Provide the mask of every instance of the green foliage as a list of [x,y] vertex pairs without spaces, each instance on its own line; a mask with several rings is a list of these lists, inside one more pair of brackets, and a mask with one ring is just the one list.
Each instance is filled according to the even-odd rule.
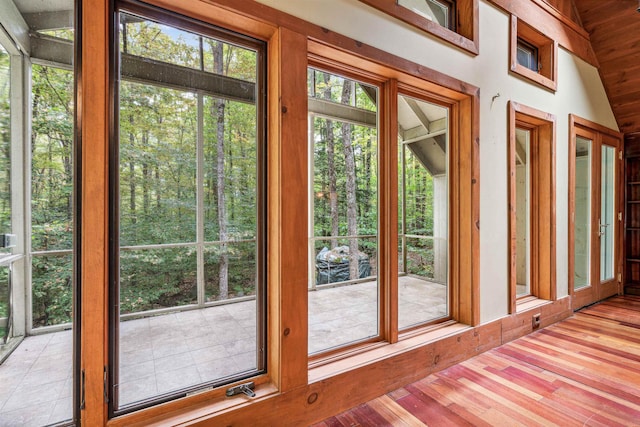
[[[73,153],[73,72],[46,66],[34,65],[32,69],[32,98],[31,177],[32,181],[31,212],[32,251],[67,250],[72,249],[73,223]],[[32,301],[33,327],[46,326],[71,322],[73,290],[72,283],[72,256],[39,256],[32,257]]]
[[32,295],[33,327],[46,326],[71,322],[73,293],[72,278],[72,258],[70,254],[66,256],[33,256],[32,261]]
[[[347,174],[354,173],[356,185],[358,248],[369,256],[372,267],[376,268],[378,224],[378,206],[377,129],[352,124],[350,145],[355,159],[355,170],[349,171],[346,166],[344,148],[346,144],[343,123],[323,117],[315,117],[314,125],[313,195],[314,237],[328,237],[332,235],[332,224],[331,201],[333,196],[337,202],[338,237],[347,235]],[[405,248],[407,261],[404,271],[430,278],[434,277],[434,251],[433,247],[434,225],[434,179],[418,158],[404,145],[398,144],[398,206],[399,232],[425,237],[421,239],[409,239]],[[375,89],[335,75],[308,69],[308,96],[371,111],[377,111]],[[338,245],[349,245],[349,239],[316,239],[315,253],[334,242]],[[342,99],[344,85],[355,85],[355,95],[347,101]],[[336,195],[330,195],[331,182],[329,178],[335,174]],[[330,157],[334,160],[331,167]]]
[[10,101],[10,57],[6,51],[0,45],[0,232],[11,232],[11,181],[10,177],[11,167],[11,135],[10,118],[11,114]]
[[0,266],[0,318],[8,317],[9,307],[9,268],[6,266]]
[[[152,244],[187,243],[186,247],[167,249],[138,248],[121,251],[120,287],[121,313],[127,313],[197,303],[197,262],[196,243],[197,227],[202,226],[205,242],[218,242],[221,237],[218,214],[218,173],[223,172],[227,234],[225,242],[207,244],[205,252],[204,267],[206,298],[212,300],[255,293],[255,243],[233,243],[229,241],[255,239],[257,223],[257,158],[256,105],[224,100],[224,146],[223,171],[218,171],[218,99],[203,93],[200,107],[197,93],[145,84],[122,81],[120,87],[120,246],[140,246]],[[215,72],[214,53],[217,42],[203,37],[201,52],[199,36],[146,21],[132,21],[122,28],[125,40],[121,47],[127,53],[191,68]],[[256,70],[256,52],[224,43],[223,50],[223,75],[255,82]],[[219,273],[223,250],[228,258],[228,296],[220,295]],[[198,183],[198,108],[202,108],[202,153],[203,159],[202,182]],[[204,213],[203,224],[197,224],[197,196],[201,184]]]
[[227,254],[229,261],[229,280],[230,288],[228,298],[255,295],[256,291],[256,246],[255,242],[240,242],[225,245],[226,247],[216,245],[208,247],[205,251],[205,261],[204,265],[205,283],[205,292],[207,301],[215,301],[223,299],[219,291],[219,277],[220,257],[223,251]]
[[32,249],[37,251],[72,249],[73,204],[72,200],[73,186],[73,161],[72,157],[73,139],[73,72],[45,66],[34,65],[32,69],[32,144],[31,151],[32,163],[31,167],[32,191],[31,199],[32,211]]
[[120,309],[122,314],[167,307],[173,307],[197,302],[196,277],[196,253],[194,248],[172,248],[170,249],[145,249],[130,251],[122,251],[120,259]]

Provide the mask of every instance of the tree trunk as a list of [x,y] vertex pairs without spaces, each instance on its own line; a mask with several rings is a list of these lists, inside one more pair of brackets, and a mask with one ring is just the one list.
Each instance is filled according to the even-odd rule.
[[[129,186],[130,194],[129,207],[131,218],[132,225],[136,223],[136,217],[135,213],[136,207],[136,196],[135,173],[135,163],[132,158],[130,158],[129,165]],[[130,153],[134,153],[135,137],[131,131],[129,134],[130,149]],[[132,130],[134,122],[133,115],[129,116],[129,120]],[[129,156],[132,157],[132,154]]]
[[[355,159],[352,144],[352,125],[348,123],[342,123],[342,135],[345,160],[346,178],[347,214],[347,235],[352,236],[357,236],[357,207],[356,192]],[[358,260],[358,239],[354,237],[349,239],[349,261],[350,279],[354,280],[359,277]],[[348,104],[351,98],[353,82],[345,80],[342,93],[342,104]]]
[[[145,216],[149,214],[150,204],[150,196],[149,192],[150,184],[150,171],[148,162],[148,158],[146,154],[144,154],[143,157],[144,159],[142,163],[143,183],[143,211]],[[148,144],[148,131],[144,131],[142,138],[142,145],[146,153],[149,149]]]
[[[331,237],[337,237],[339,233],[338,197],[337,196],[337,181],[335,167],[334,151],[335,142],[333,122],[334,121],[326,119],[327,133],[327,157],[328,169],[329,191],[330,212],[331,224]],[[323,99],[331,101],[331,96],[330,75],[327,73],[323,73],[323,81],[325,85],[325,89],[323,92]],[[336,239],[332,239],[330,245],[332,249],[338,246],[338,242]]]
[[[226,242],[228,238],[227,233],[227,219],[225,199],[224,141],[225,101],[221,99],[216,99],[213,104],[213,113],[217,119],[216,139],[217,141],[217,166],[216,170],[217,190],[217,203],[219,232],[220,248],[221,252],[219,268],[219,299],[228,299],[228,261],[227,246]],[[213,46],[214,70],[218,75],[223,73],[223,42],[216,42]]]

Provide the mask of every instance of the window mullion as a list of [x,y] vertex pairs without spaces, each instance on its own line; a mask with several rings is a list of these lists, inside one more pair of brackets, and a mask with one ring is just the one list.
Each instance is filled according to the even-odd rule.
[[381,333],[391,344],[398,341],[398,237],[398,146],[397,142],[398,128],[398,82],[394,78],[385,83],[381,92],[380,109],[381,113],[380,122],[379,154],[380,158],[379,165],[380,180],[379,184],[380,228],[379,247],[380,259],[378,263],[380,269],[381,315]]

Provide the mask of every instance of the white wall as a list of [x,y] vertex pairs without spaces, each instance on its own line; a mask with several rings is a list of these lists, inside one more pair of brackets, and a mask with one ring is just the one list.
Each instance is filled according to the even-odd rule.
[[559,49],[558,74],[558,89],[555,94],[508,72],[509,15],[484,0],[480,0],[480,54],[473,56],[419,30],[367,6],[356,0],[256,0],[260,2],[383,50],[480,87],[480,189],[481,193],[480,218],[480,291],[481,319],[483,323],[499,318],[507,314],[508,294],[507,139],[507,102],[511,100],[556,115],[556,160],[557,294],[559,298],[568,294],[567,248],[568,204],[568,114],[572,113],[616,130],[617,125],[596,69],[563,49]]

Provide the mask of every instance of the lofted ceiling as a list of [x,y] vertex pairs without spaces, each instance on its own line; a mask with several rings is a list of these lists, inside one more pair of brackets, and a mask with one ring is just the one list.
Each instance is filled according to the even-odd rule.
[[640,13],[636,9],[640,6],[638,0],[574,0],[575,7],[578,11],[584,28],[590,35],[591,43],[599,64],[599,71],[614,114],[621,132],[627,134],[640,133]]

